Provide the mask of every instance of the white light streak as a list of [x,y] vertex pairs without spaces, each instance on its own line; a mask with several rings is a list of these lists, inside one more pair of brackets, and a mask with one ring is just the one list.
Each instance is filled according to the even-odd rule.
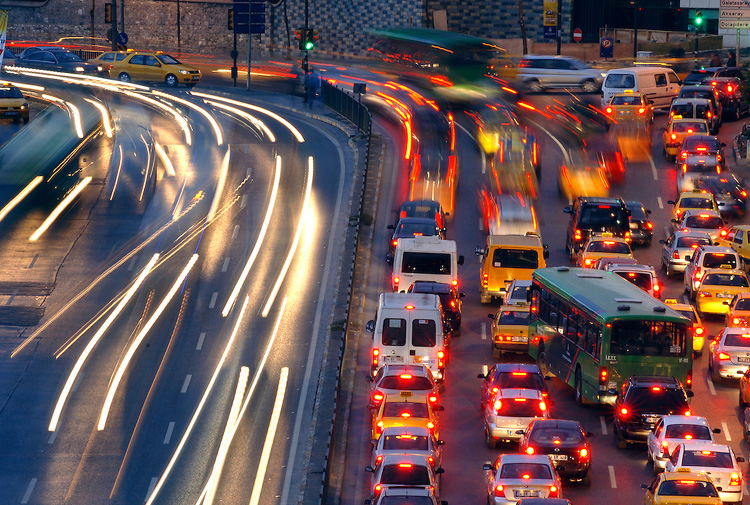
[[9,214],[12,209],[16,206],[38,185],[43,181],[43,176],[36,176],[29,184],[0,211],[0,222]]
[[307,214],[309,207],[313,177],[313,156],[308,156],[308,175],[303,206],[298,225],[293,242],[281,271],[272,290],[272,292],[262,312],[262,317],[267,317],[273,303],[287,272],[296,251],[304,224],[308,216]]
[[157,154],[162,162],[168,175],[171,176],[175,176],[175,172],[174,167],[172,163],[164,149],[159,143],[156,142],[154,143]]
[[143,201],[143,200],[150,176],[152,168],[152,164],[151,161],[152,155],[149,144],[141,134],[141,139],[144,144],[147,153],[146,164],[146,168],[143,181],[141,193],[138,201]]
[[104,403],[97,428],[100,431],[104,430],[107,418],[114,396],[131,359],[148,332],[157,321],[161,314],[180,288],[185,279],[198,258],[198,254],[194,254],[156,310],[135,338],[122,360],[114,377],[113,378]]
[[80,193],[91,181],[92,177],[88,176],[83,179],[58,205],[37,230],[33,233],[29,239],[29,241],[34,242],[46,231],[63,211]]
[[46,89],[42,86],[40,86],[23,83],[10,81],[3,81],[4,85],[6,83],[17,87],[21,89],[26,89],[36,91],[43,91]]
[[230,159],[230,149],[228,145],[225,154],[223,158],[219,174],[217,185],[213,199],[207,215],[207,221],[211,221],[213,218],[218,207],[224,188],[228,171]]
[[134,99],[143,101],[151,105],[167,112],[172,115],[183,130],[187,144],[192,146],[192,134],[187,120],[182,116],[178,110],[159,101],[138,93],[133,92],[126,90],[121,90],[120,92]]
[[77,136],[82,139],[84,135],[82,128],[80,112],[77,106],[70,102],[65,102],[66,106],[68,107],[72,114],[75,128]]
[[276,143],[276,138],[270,129],[263,122],[246,112],[223,103],[211,100],[206,100],[211,105],[230,112],[247,120],[263,131],[269,138],[272,143]]
[[137,291],[159,258],[159,253],[153,255],[151,259],[127,292],[94,335],[82,352],[72,370],[60,394],[48,427],[48,431],[56,431],[61,414],[68,396],[72,389],[77,379],[79,373],[90,354],[103,335],[133,296]]
[[110,197],[110,201],[112,201],[114,197],[115,192],[119,182],[120,175],[122,170],[123,162],[123,156],[122,144],[118,145],[119,159],[118,168],[116,173],[116,177],[115,179]]
[[281,157],[276,155],[276,166],[273,187],[268,207],[258,238],[245,266],[237,282],[234,287],[226,304],[222,312],[223,317],[227,317],[238,296],[241,288],[248,276],[251,268],[258,255],[269,225],[274,208],[279,188],[281,171]]
[[104,127],[106,134],[108,138],[113,138],[113,133],[109,113],[106,108],[103,104],[94,100],[88,98],[84,98],[84,100],[90,103],[99,110],[102,116],[102,123]]
[[221,127],[213,116],[205,109],[191,102],[167,93],[156,90],[154,90],[153,94],[166,98],[168,100],[175,101],[195,110],[205,117],[209,122],[214,130],[217,141],[217,145],[221,146],[223,143],[223,135]]

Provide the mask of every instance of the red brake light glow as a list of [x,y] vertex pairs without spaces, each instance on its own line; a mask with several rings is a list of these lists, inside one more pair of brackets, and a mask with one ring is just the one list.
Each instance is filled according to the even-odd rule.
[[400,377],[402,379],[411,379],[414,377],[410,374],[401,374]]

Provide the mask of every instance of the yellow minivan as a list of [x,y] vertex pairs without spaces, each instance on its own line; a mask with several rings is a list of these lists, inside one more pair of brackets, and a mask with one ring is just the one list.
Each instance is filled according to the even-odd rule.
[[480,274],[480,286],[481,304],[490,303],[493,298],[503,298],[510,284],[515,280],[530,280],[532,272],[536,269],[546,267],[546,260],[549,256],[548,247],[542,243],[540,236],[535,233],[529,232],[524,235],[488,235],[485,248],[477,247],[474,252],[481,257]]

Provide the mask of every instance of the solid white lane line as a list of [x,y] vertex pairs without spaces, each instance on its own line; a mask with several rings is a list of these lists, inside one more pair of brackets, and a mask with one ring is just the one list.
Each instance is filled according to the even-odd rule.
[[217,300],[218,294],[218,292],[214,292],[212,295],[209,305],[208,309],[213,309],[215,306]]
[[192,376],[191,374],[187,374],[185,378],[182,387],[180,391],[180,393],[186,393],[190,383]]
[[709,376],[706,380],[708,386],[709,392],[710,390],[711,395],[716,396],[717,393],[716,392],[715,387],[711,378]]
[[727,442],[731,442],[732,441],[727,423],[724,421],[722,421],[722,432]]
[[201,332],[199,336],[198,343],[197,342],[196,350],[201,350],[206,334],[205,332]]
[[657,171],[655,164],[653,160],[653,157],[649,156],[649,161],[651,165],[652,169],[653,176],[654,180],[658,180],[658,176]]
[[481,338],[482,340],[486,340],[487,339],[486,324],[487,323],[481,323]]
[[657,202],[660,209],[662,209],[664,208],[663,201],[661,197],[657,197]]
[[247,205],[247,195],[243,195],[241,199],[241,209],[244,209]]
[[239,225],[235,225],[232,236],[232,239],[236,239],[238,235],[239,231]]
[[226,256],[228,257],[226,257],[221,270],[223,273],[227,271],[230,261],[230,257]]
[[606,423],[604,416],[600,416],[600,420],[602,432],[603,435],[607,435],[608,433]]
[[250,505],[258,505],[269,459],[280,416],[286,389],[289,368],[285,367],[281,371],[280,380],[274,405],[268,427],[267,433],[263,447],[250,500]]
[[152,493],[158,481],[158,477],[152,477],[146,496],[146,498],[144,501],[148,500],[149,496],[151,496]]
[[34,488],[37,481],[37,478],[32,478],[30,481],[26,491],[20,503],[23,504],[27,504],[29,500]]
[[617,487],[614,469],[614,467],[610,465],[608,467],[609,471],[610,481],[611,484],[611,488],[616,489]]
[[169,444],[174,429],[175,423],[176,422],[170,422],[167,429],[163,443],[164,445]]

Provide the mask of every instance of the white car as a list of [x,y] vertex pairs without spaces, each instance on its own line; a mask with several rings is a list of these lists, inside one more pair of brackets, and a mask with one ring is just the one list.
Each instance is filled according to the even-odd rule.
[[691,472],[708,474],[718,490],[721,502],[742,503],[743,495],[742,471],[737,464],[745,461],[743,457],[736,457],[733,451],[729,446],[722,444],[708,444],[704,442],[680,443],[673,452],[665,468],[665,472],[675,472],[682,468],[686,468]]
[[436,440],[428,428],[416,426],[406,427],[386,427],[373,447],[371,461],[371,466],[374,470],[382,463],[386,456],[394,454],[411,454],[424,456],[432,465],[436,469],[442,466],[442,447],[444,441]]
[[531,280],[514,280],[511,284],[507,291],[503,301],[503,305],[521,306],[525,306],[529,304],[527,294],[531,286]]
[[483,468],[487,471],[488,493],[487,505],[515,505],[521,498],[562,498],[561,481],[548,455],[508,454],[501,454],[492,465],[486,463]]
[[653,462],[654,475],[665,469],[669,456],[678,444],[688,441],[714,443],[714,433],[721,433],[720,429],[711,430],[706,418],[698,416],[666,415],[661,417],[655,426],[653,431],[648,434],[647,443],[648,461]]
[[384,457],[380,464],[375,468],[367,466],[365,470],[372,473],[371,488],[372,501],[376,501],[385,489],[404,486],[427,489],[435,493],[436,498],[439,494],[438,476],[444,472],[442,468],[434,469],[425,456],[420,455],[398,454],[392,454]]

